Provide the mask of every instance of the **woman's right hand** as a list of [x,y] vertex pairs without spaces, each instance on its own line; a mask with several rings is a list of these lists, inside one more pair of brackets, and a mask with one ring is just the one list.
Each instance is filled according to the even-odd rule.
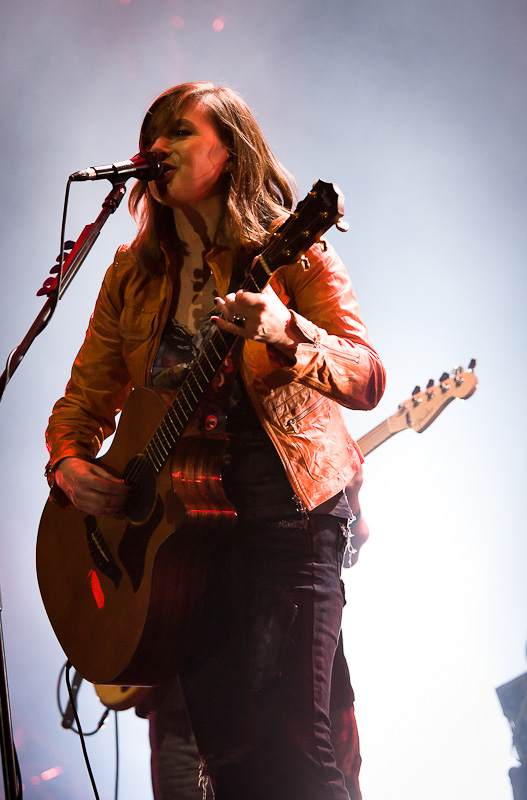
[[101,467],[79,458],[73,457],[66,457],[59,462],[55,469],[55,479],[57,484],[76,508],[83,512],[97,516],[123,517],[130,489],[123,480],[114,477]]

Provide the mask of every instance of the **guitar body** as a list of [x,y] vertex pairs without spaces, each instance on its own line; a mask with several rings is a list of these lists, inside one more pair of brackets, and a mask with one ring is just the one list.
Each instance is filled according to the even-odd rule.
[[[126,519],[98,518],[80,512],[64,498],[64,502],[49,498],[42,515],[37,542],[37,575],[44,604],[57,638],[74,667],[89,681],[102,684],[153,685],[161,683],[174,675],[180,655],[188,644],[205,585],[207,550],[204,529],[226,530],[235,520],[235,513],[223,495],[219,478],[224,437],[207,438],[206,448],[202,448],[200,437],[182,437],[176,463],[169,458],[157,476],[147,474],[144,488]],[[136,389],[127,399],[111,449],[97,462],[115,476],[121,476],[135,464],[151,435],[166,414],[166,408],[155,393],[147,389]]]

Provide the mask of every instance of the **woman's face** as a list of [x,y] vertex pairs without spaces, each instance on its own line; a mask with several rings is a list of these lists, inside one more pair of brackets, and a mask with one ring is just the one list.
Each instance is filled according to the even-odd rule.
[[182,207],[198,207],[210,198],[223,193],[226,174],[229,170],[227,147],[223,144],[202,105],[194,104],[172,118],[155,139],[150,149],[162,158],[166,170],[160,178],[148,184],[154,198],[164,205],[175,208]]

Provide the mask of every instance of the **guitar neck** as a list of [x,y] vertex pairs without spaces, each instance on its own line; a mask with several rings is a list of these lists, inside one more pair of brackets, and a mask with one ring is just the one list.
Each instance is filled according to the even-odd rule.
[[391,424],[391,418],[382,422],[366,434],[356,441],[365,457],[375,449],[401,430],[403,429],[401,428],[394,429]]

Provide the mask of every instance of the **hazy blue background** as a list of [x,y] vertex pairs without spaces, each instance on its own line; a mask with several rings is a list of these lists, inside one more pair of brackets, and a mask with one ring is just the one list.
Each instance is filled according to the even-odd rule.
[[[277,155],[297,177],[303,195],[319,177],[339,183],[345,194],[349,234],[329,234],[348,266],[370,331],[388,371],[387,392],[376,411],[346,415],[357,438],[394,412],[415,386],[476,357],[479,389],[468,402],[455,401],[422,437],[406,431],[367,458],[362,506],[372,534],[357,567],[346,575],[345,643],[355,690],[363,753],[364,800],[508,800],[512,795],[507,771],[514,762],[510,730],[495,695],[495,687],[526,671],[525,400],[525,317],[527,8],[522,0],[302,0],[247,2],[240,0],[90,0],[21,0],[3,5],[1,27],[1,116],[0,181],[2,275],[0,361],[22,338],[43,304],[35,295],[57,255],[64,188],[68,174],[83,167],[128,158],[137,152],[137,132],[146,107],[162,89],[184,80],[205,79],[228,83],[245,95]],[[60,727],[54,687],[64,659],[41,605],[34,569],[35,536],[46,496],[44,430],[53,401],[62,393],[103,275],[117,245],[134,235],[124,203],[108,224],[46,332],[38,339],[8,387],[0,411],[1,484],[0,579],[13,720],[28,799],[86,800],[92,796],[76,736]],[[121,798],[150,798],[147,726],[130,711],[121,715]],[[98,215],[108,182],[73,187],[67,236],[74,239]],[[88,742],[101,800],[113,797],[113,722]],[[86,729],[97,721],[102,710],[89,684],[78,695]],[[60,778],[33,784],[31,778],[56,765],[64,769]],[[212,29],[217,18],[224,20],[223,30]]]

